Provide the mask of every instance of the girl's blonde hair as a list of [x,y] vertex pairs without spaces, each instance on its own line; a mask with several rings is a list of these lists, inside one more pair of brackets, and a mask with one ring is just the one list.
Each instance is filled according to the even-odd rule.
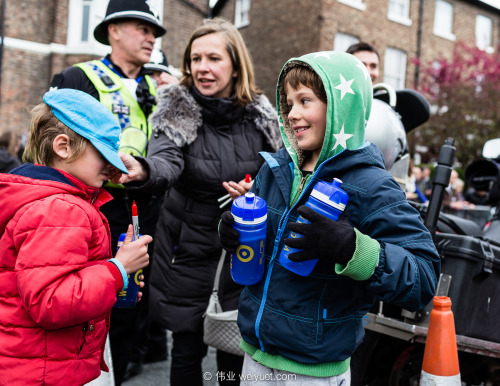
[[226,48],[231,58],[234,69],[239,74],[235,79],[234,89],[235,97],[235,103],[245,105],[254,100],[256,96],[262,94],[261,90],[256,87],[253,66],[248,50],[240,33],[230,22],[222,18],[218,17],[213,19],[208,19],[192,33],[184,53],[182,69],[183,73],[183,77],[180,83],[190,89],[194,84],[191,72],[191,49],[193,41],[203,36],[215,33],[222,35],[226,41]]
[[53,166],[55,160],[57,156],[53,149],[53,141],[58,135],[63,134],[68,136],[70,143],[71,154],[68,160],[70,162],[78,158],[84,151],[89,141],[72,130],[56,118],[49,106],[44,103],[41,103],[30,110],[31,117],[30,130],[23,156],[23,161],[35,163],[49,166]]

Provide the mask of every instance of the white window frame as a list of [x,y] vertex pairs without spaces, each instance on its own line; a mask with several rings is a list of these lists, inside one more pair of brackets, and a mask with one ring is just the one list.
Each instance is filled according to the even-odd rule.
[[392,21],[408,26],[412,26],[412,21],[409,16],[410,12],[410,0],[389,0],[387,18]]
[[357,9],[363,11],[366,9],[366,4],[363,3],[363,0],[337,0],[338,2],[349,6]]
[[[106,11],[107,3],[106,1],[92,0],[70,0],[69,3],[68,15],[67,44],[68,48],[76,52],[87,53],[93,53],[93,50],[101,48],[102,50],[103,45],[99,43],[94,39],[93,32],[95,28],[104,17]],[[86,28],[88,28],[88,40],[82,40],[82,34],[84,19],[84,13],[83,11],[84,7],[88,7],[89,13],[88,24]]]
[[352,44],[359,43],[360,41],[358,37],[352,35],[339,32],[337,32],[334,39],[334,48],[333,46],[334,51],[336,51],[345,52]]
[[[107,6],[110,1],[96,0],[69,0],[68,9],[68,23],[66,47],[66,53],[71,54],[82,54],[105,55],[110,51],[110,47],[102,44],[96,41],[93,34],[95,28],[105,17]],[[85,6],[89,6],[88,37],[88,41],[82,41],[83,17],[83,10]],[[164,4],[163,0],[149,0],[162,18]],[[154,46],[161,46],[161,38],[157,38]]]
[[[454,12],[454,8],[453,4],[443,0],[436,0],[435,7],[434,24],[433,31],[434,35],[444,38],[451,41],[455,41],[456,37],[453,33]],[[443,26],[448,23],[444,22],[449,21],[450,27],[448,31],[443,31]],[[450,20],[445,20],[442,18],[446,16],[450,18]],[[446,11],[448,15],[444,15]]]
[[[493,22],[491,18],[480,14],[479,13],[476,17],[475,35],[476,41],[476,46],[480,49],[485,51],[488,53],[492,53],[494,50],[492,44]],[[482,37],[486,35],[486,39]]]
[[387,47],[385,52],[384,59],[384,83],[388,83],[390,85],[396,90],[404,89],[406,81],[407,53],[399,49]]
[[237,28],[241,28],[250,25],[249,15],[251,6],[251,0],[236,0],[235,5],[235,11],[234,26]]

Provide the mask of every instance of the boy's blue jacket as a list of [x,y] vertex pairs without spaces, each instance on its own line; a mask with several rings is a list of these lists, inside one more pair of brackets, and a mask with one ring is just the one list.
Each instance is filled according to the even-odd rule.
[[[324,165],[307,188],[304,195],[288,213],[292,175],[290,165],[291,159],[284,148],[274,155],[266,154],[267,161],[260,171],[253,188],[255,194],[265,199],[268,205],[266,263],[264,276],[260,283],[245,288],[240,299],[238,324],[244,341],[270,354],[278,354],[301,363],[317,363],[342,361],[350,357],[364,337],[363,318],[376,300],[383,300],[409,310],[422,309],[433,297],[437,283],[436,274],[440,268],[440,261],[429,233],[419,218],[419,213],[409,205],[404,193],[384,167],[383,156],[374,144],[355,151],[346,150]],[[346,276],[336,274],[333,267],[319,261],[309,278],[296,275],[280,265],[278,261],[284,238],[288,237],[287,222],[296,220],[298,216],[296,210],[300,205],[304,205],[316,181],[332,181],[334,177],[343,180],[342,187],[350,197],[345,211],[351,225],[363,233],[379,241],[381,247],[378,267],[368,280],[358,281]]]
[[[276,355],[299,364],[317,365],[348,360],[364,337],[363,318],[377,300],[391,303],[411,311],[419,310],[433,299],[440,270],[440,260],[430,235],[418,213],[407,201],[405,194],[384,166],[383,155],[375,145],[363,142],[364,126],[358,127],[358,143],[346,141],[348,146],[332,147],[333,140],[344,127],[355,126],[353,118],[363,125],[369,114],[371,85],[367,76],[366,93],[353,85],[362,83],[359,76],[352,84],[353,95],[363,94],[364,100],[334,92],[338,71],[327,67],[338,59],[327,59],[324,52],[311,59],[313,54],[291,60],[293,66],[304,64],[322,75],[329,102],[339,104],[352,99],[349,115],[337,113],[340,109],[333,107],[324,138],[329,147],[321,155],[311,177],[305,178],[300,171],[300,150],[292,143],[293,137],[285,115],[281,116],[283,125],[282,132],[286,147],[273,154],[261,153],[266,161],[255,180],[251,191],[266,200],[268,208],[266,247],[266,263],[264,277],[258,284],[246,287],[241,294],[238,321],[243,341],[242,347],[253,356],[248,344],[264,353]],[[341,188],[347,192],[349,200],[345,210],[349,222],[357,231],[356,251],[352,260],[340,269],[332,263],[320,260],[309,277],[303,277],[293,273],[279,264],[279,254],[289,233],[286,224],[298,220],[297,208],[305,204],[316,181],[332,181],[334,177],[342,180]],[[354,78],[352,68],[362,70],[353,55],[348,55],[347,68],[340,66],[343,80]]]

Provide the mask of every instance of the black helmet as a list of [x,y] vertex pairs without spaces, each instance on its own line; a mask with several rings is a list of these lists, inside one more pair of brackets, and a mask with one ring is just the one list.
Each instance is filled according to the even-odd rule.
[[110,0],[106,11],[106,15],[103,21],[97,25],[94,31],[94,36],[97,41],[105,45],[109,45],[107,27],[110,22],[114,22],[125,19],[138,19],[146,21],[153,25],[155,28],[155,37],[163,36],[166,32],[166,30],[161,24],[159,12],[151,6],[151,0]]
[[168,62],[166,56],[162,50],[155,48],[154,48],[150,58],[150,62],[145,64],[144,63],[144,67],[150,70],[171,73],[169,68],[168,67]]

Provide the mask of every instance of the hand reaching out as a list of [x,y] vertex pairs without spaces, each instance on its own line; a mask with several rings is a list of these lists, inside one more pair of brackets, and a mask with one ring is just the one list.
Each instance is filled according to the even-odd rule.
[[118,153],[126,168],[129,173],[128,175],[123,173],[119,175],[114,176],[110,181],[116,184],[122,184],[131,182],[136,181],[144,181],[148,178],[148,174],[146,170],[140,162],[136,160],[133,156],[120,152]]
[[180,80],[176,77],[170,74],[165,72],[161,72],[155,79],[157,82],[157,88],[158,88],[165,85],[172,84],[178,84]]

